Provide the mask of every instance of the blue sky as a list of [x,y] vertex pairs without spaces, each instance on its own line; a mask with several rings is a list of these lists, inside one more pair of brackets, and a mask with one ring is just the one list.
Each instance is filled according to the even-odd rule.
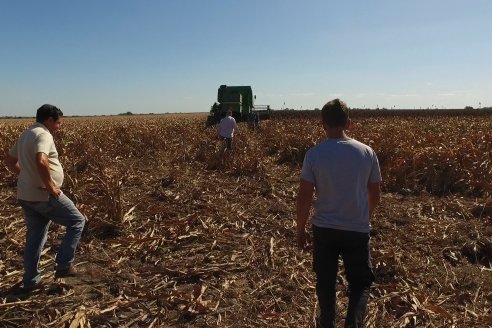
[[130,111],[134,113],[207,112],[215,100],[219,85],[251,85],[258,104],[269,104],[274,108],[313,109],[336,97],[346,100],[350,107],[381,108],[461,108],[465,106],[492,106],[492,0],[374,0],[370,1],[284,0],[133,0],[73,0],[0,0],[0,115],[32,115],[41,104],[50,103],[59,106],[66,115],[90,115],[115,114]]

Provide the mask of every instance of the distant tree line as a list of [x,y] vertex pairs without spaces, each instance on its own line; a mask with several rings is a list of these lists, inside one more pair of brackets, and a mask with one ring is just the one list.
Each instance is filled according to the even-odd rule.
[[[425,109],[421,110],[407,109],[378,110],[350,108],[350,116],[354,118],[361,117],[380,117],[403,116],[472,116],[491,115],[492,107],[487,108],[475,109],[464,108],[466,109]],[[272,119],[277,118],[301,118],[318,117],[321,115],[319,110],[279,110],[271,112]]]

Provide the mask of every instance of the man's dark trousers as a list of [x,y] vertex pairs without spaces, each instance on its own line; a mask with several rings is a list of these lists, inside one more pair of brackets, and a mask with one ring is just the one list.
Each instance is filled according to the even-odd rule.
[[316,290],[320,309],[318,328],[332,328],[336,327],[335,321],[336,317],[336,286],[339,256],[342,256],[349,289],[349,302],[345,324],[346,328],[363,327],[365,318],[370,287],[374,279],[370,260],[369,233],[364,233],[313,226],[313,265],[317,278]]

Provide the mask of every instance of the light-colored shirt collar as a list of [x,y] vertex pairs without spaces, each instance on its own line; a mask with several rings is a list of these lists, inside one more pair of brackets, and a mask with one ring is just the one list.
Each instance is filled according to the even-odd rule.
[[36,122],[32,125],[35,127],[39,127],[43,128],[43,129],[51,134],[47,127],[43,124],[39,122]]

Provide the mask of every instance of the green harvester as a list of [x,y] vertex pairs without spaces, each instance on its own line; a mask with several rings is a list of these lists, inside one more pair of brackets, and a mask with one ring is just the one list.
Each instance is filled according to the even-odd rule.
[[247,121],[253,119],[257,120],[269,118],[271,110],[269,105],[254,105],[255,96],[253,94],[251,86],[233,86],[221,85],[218,90],[217,98],[217,102],[212,105],[209,116],[207,118],[207,125],[213,125],[219,122],[226,114],[228,110],[231,110],[234,118],[238,121]]

